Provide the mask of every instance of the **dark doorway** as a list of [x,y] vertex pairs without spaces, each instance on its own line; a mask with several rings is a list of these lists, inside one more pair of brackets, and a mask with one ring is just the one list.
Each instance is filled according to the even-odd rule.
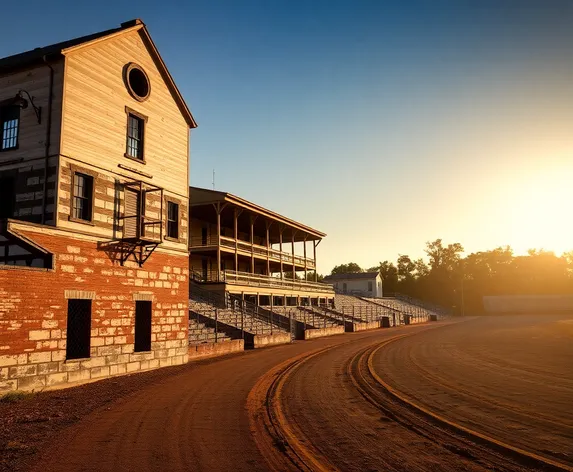
[[66,359],[75,359],[90,358],[91,319],[91,311],[92,301],[83,299],[68,299],[67,330],[66,355]]
[[203,281],[207,281],[208,279],[208,262],[206,259],[202,259],[202,269]]
[[151,351],[151,335],[152,313],[152,301],[136,301],[135,318],[135,345],[134,352]]
[[0,180],[0,218],[13,218],[14,214],[15,190],[14,178],[10,177],[2,177]]
[[207,228],[202,228],[202,245],[207,245]]

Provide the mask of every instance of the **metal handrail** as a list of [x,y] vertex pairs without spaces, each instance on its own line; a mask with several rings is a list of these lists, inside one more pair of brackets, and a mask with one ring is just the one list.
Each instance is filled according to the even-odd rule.
[[191,289],[191,301],[199,303],[205,303],[212,306],[212,309],[203,309],[199,310],[201,315],[213,319],[219,323],[224,322],[219,315],[219,310],[226,311],[229,324],[242,331],[247,331],[257,334],[265,333],[267,326],[272,334],[274,328],[278,330],[290,330],[290,325],[287,326],[281,319],[268,310],[263,309],[257,305],[244,300],[237,299],[237,296],[225,292],[225,295],[200,288],[194,285]]

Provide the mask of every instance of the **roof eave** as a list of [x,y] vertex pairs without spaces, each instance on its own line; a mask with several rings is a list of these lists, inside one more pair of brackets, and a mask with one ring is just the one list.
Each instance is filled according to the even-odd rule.
[[[327,234],[305,225],[266,208],[260,206],[235,195],[225,192],[190,186],[190,190],[195,189],[206,192],[212,193],[217,196],[211,201],[203,201],[199,204],[202,205],[213,204],[222,201],[232,204],[237,205],[250,210],[267,216],[278,221],[284,222],[290,226],[305,232],[319,239],[321,239],[327,236]],[[193,206],[193,202],[191,202],[191,206]]]

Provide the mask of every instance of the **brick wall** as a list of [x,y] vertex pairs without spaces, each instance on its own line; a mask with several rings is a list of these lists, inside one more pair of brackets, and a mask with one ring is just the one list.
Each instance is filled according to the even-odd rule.
[[[98,249],[97,241],[63,231],[43,227],[19,232],[54,254],[54,270],[18,268],[0,265],[0,391],[18,389],[25,390],[38,389],[64,383],[89,380],[187,362],[188,298],[188,258],[186,254],[164,253],[156,250],[141,268],[129,260],[122,268],[109,253]],[[91,334],[91,358],[84,360],[66,360],[67,298],[92,297]],[[134,353],[134,316],[136,299],[152,299],[152,339],[151,352]]]

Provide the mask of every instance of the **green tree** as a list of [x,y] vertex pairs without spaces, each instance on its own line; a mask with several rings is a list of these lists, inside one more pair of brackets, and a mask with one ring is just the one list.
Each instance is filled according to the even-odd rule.
[[397,262],[398,281],[403,282],[410,281],[414,279],[414,273],[416,266],[409,256],[405,255],[399,255]]
[[350,263],[338,265],[333,268],[331,272],[331,275],[347,273],[358,273],[363,272],[363,270],[357,263],[351,262]]
[[[315,275],[314,271],[310,271],[312,272],[307,272],[306,280],[309,281],[315,281]],[[322,282],[324,278],[324,276],[320,274],[318,274],[317,279],[318,282]]]
[[398,282],[398,270],[394,264],[386,260],[387,261],[380,262],[378,267],[374,267],[367,270],[370,272],[379,271],[383,284],[383,291],[386,296],[390,296],[394,294],[397,290]]

